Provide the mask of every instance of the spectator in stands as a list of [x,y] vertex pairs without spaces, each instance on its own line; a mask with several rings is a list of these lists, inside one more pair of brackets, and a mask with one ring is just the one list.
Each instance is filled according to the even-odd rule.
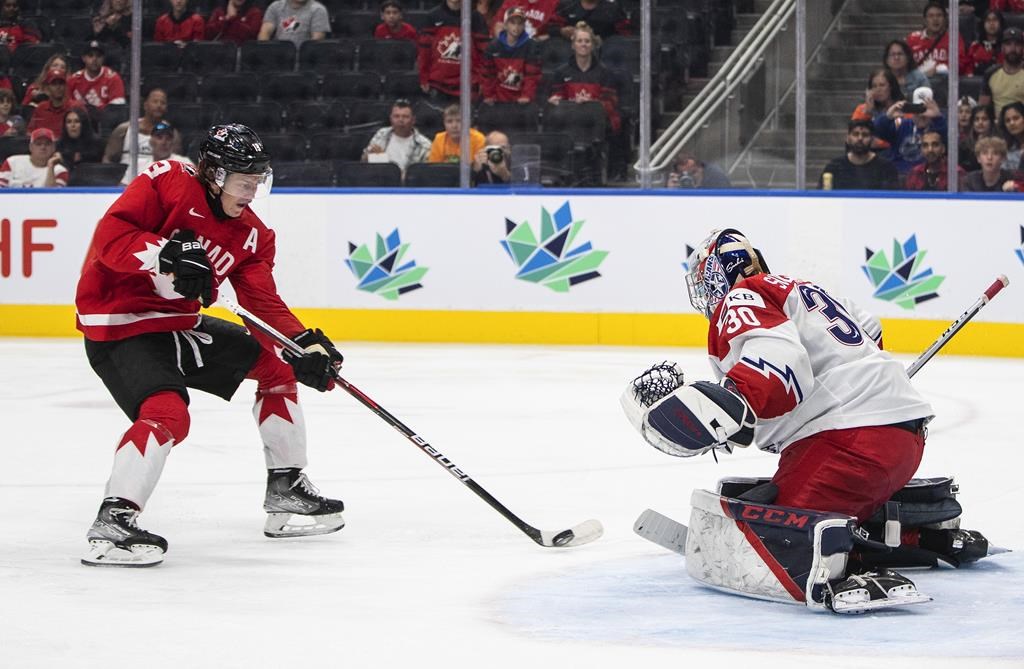
[[108,104],[125,104],[126,100],[123,80],[117,72],[104,64],[105,48],[101,42],[93,40],[86,46],[81,55],[84,67],[71,75],[68,80],[68,95],[72,100],[97,110],[105,108]]
[[666,187],[673,189],[732,189],[731,181],[723,170],[716,165],[699,160],[695,155],[687,152],[679,153],[673,162],[673,171],[669,173],[666,182]]
[[29,154],[9,155],[0,166],[0,188],[64,187],[67,183],[68,171],[61,163],[61,155],[55,151],[55,134],[47,128],[38,128],[30,133]]
[[880,117],[884,117],[888,109],[895,103],[905,99],[894,72],[886,68],[877,68],[871,72],[868,82],[868,87],[865,91],[865,101],[856,107],[850,118],[854,120],[868,120],[873,122]]
[[541,59],[534,42],[525,31],[525,14],[520,7],[512,7],[507,11],[503,21],[504,29],[484,50],[481,68],[481,84],[484,103],[491,104],[498,102],[516,102],[524,105],[534,101],[541,75]]
[[556,69],[551,78],[552,84],[548,100],[550,104],[556,105],[563,102],[582,103],[597,101],[601,103],[606,113],[610,132],[619,133],[621,121],[618,111],[618,100],[615,76],[603,66],[594,55],[594,49],[600,46],[600,40],[588,24],[581,22],[574,29],[572,43],[574,56],[568,62]]
[[16,113],[15,99],[12,91],[9,89],[0,88],[0,136],[17,136],[23,134],[25,130],[25,119]]
[[1020,13],[1024,12],[1024,0],[990,0],[989,7],[992,9],[1010,13]]
[[482,185],[508,185],[511,180],[511,168],[510,164],[511,154],[510,140],[506,134],[499,131],[491,131],[485,138],[486,144],[482,149],[474,154],[471,166],[471,185],[475,187]]
[[995,115],[991,106],[978,104],[971,112],[969,130],[961,136],[958,161],[960,166],[969,172],[981,169],[976,159],[975,146],[979,139],[995,135]]
[[256,39],[262,26],[263,16],[263,10],[252,0],[228,0],[214,8],[206,24],[205,35],[206,40],[217,41],[230,41],[240,45],[244,42]]
[[1000,67],[993,67],[985,76],[985,80],[979,100],[979,104],[993,104],[997,116],[1001,114],[1002,107],[1014,101],[1024,101],[1024,69],[1021,64],[1024,57],[1024,36],[1019,29],[1011,27],[1005,30],[1002,37],[1002,48],[1003,62]]
[[903,40],[892,40],[886,47],[883,62],[884,67],[891,71],[899,85],[901,93],[900,99],[909,99],[917,88],[929,85],[928,78],[914,66],[912,53],[908,45]]
[[329,16],[325,6],[316,0],[275,0],[266,9],[257,39],[264,42],[273,39],[293,42],[297,48],[307,40],[323,40],[330,30]]
[[[425,16],[419,36],[418,69],[421,89],[439,102],[457,101],[460,94],[460,75],[462,46],[460,16],[461,0],[444,0]],[[471,26],[473,57],[472,88],[479,86],[479,65],[482,53],[487,41],[487,29],[483,18],[478,12],[471,12]]]
[[32,44],[40,42],[41,36],[37,27],[32,21],[21,20],[19,0],[0,0],[0,45],[4,45],[12,53],[20,46],[24,44]]
[[[922,134],[921,151],[925,161],[913,167],[906,177],[905,186],[906,190],[927,191],[948,191],[948,166],[946,158],[946,148],[943,134],[935,130],[928,129]],[[963,180],[966,176],[965,170],[958,166],[958,187],[962,189]]]
[[381,23],[376,26],[374,33],[374,39],[394,39],[418,42],[418,35],[416,29],[410,24],[403,20],[403,8],[398,0],[385,0],[381,3],[380,10]]
[[973,98],[969,96],[962,96],[959,100],[957,105],[958,117],[958,136],[963,137],[970,131],[971,117],[972,112],[977,106],[977,101]]
[[27,129],[31,131],[37,128],[47,128],[51,130],[55,137],[59,138],[63,131],[64,114],[71,108],[84,109],[82,104],[72,101],[67,95],[67,78],[65,73],[57,69],[52,69],[46,78],[43,89],[48,98],[37,105],[34,110],[28,124]]
[[970,72],[975,76],[982,76],[993,64],[1002,64],[1003,56],[1001,48],[1002,40],[1002,35],[1006,28],[1006,21],[1000,11],[988,10],[980,24],[980,29],[977,39],[972,42],[968,50],[968,58],[970,62]]
[[370,140],[362,155],[362,162],[391,162],[398,165],[404,174],[409,164],[425,162],[431,150],[431,140],[418,131],[415,126],[416,119],[410,101],[400,98],[393,103],[389,117],[390,125],[380,128]]
[[[191,165],[195,165],[188,157],[174,153],[172,147],[175,140],[176,132],[168,121],[159,121],[154,127],[150,137],[150,143],[151,155],[144,161],[140,156],[138,173],[142,174],[151,164],[164,160],[172,160]],[[124,185],[128,185],[132,179],[130,170],[126,170],[121,182]]]
[[905,175],[916,165],[924,161],[921,149],[923,133],[927,130],[935,130],[945,135],[946,122],[940,108],[933,98],[931,89],[919,88],[914,94],[913,105],[923,105],[923,111],[910,114],[903,112],[908,101],[900,101],[891,106],[884,117],[876,119],[874,123],[876,135],[887,142],[891,147],[883,155],[894,164],[901,175]]
[[97,12],[92,18],[92,34],[90,39],[110,44],[115,44],[122,48],[126,48],[130,45],[132,8],[130,0],[103,0]]
[[56,148],[62,159],[61,163],[72,172],[81,162],[101,162],[103,153],[103,143],[95,134],[87,114],[78,109],[69,109],[65,114],[63,124],[63,131]]
[[818,183],[820,189],[851,190],[893,190],[898,188],[899,182],[898,173],[894,165],[871,149],[874,126],[870,120],[851,120],[848,125],[846,154],[829,162],[824,169]]
[[[143,165],[148,164],[152,151],[150,145],[151,134],[156,125],[164,119],[167,109],[167,95],[162,89],[154,88],[147,95],[143,103],[143,114],[139,117],[138,128],[138,164]],[[126,121],[116,126],[107,142],[102,162],[110,163],[119,162],[129,165],[130,147],[127,137],[130,122]],[[180,153],[181,140],[176,130],[172,150]]]
[[[909,34],[905,40],[912,50],[915,66],[922,70],[926,76],[948,73],[949,55],[948,15],[945,5],[938,0],[930,0],[924,10],[924,29]],[[960,75],[970,71],[963,39],[958,34],[958,57]]]
[[970,192],[1015,192],[1021,189],[1022,180],[1019,174],[1002,167],[1007,155],[1006,141],[998,137],[986,137],[979,140],[976,145],[977,159],[980,165],[980,170],[969,172],[964,182],[964,190]]
[[169,11],[159,16],[156,22],[153,40],[159,42],[172,42],[182,48],[188,41],[202,41],[205,36],[205,21],[200,15],[189,7],[189,0],[168,0]]
[[631,26],[628,18],[619,3],[608,0],[568,0],[558,7],[555,18],[561,34],[564,38],[572,40],[577,26],[582,22],[591,27],[593,34],[603,39],[615,34],[622,35],[631,35]]
[[560,34],[561,25],[556,17],[559,4],[558,0],[505,0],[494,15],[494,21],[491,27],[491,34],[498,37],[505,28],[504,21],[510,10],[517,7],[523,10],[525,20],[525,32],[529,37],[537,42],[547,40],[553,35]]
[[51,71],[58,70],[62,72],[66,75],[70,74],[69,62],[65,56],[61,53],[54,53],[47,60],[37,76],[27,87],[21,103],[23,107],[28,106],[34,107],[48,98],[45,91],[44,81]]
[[1007,156],[1003,165],[1004,169],[1015,170],[1020,169],[1022,147],[1024,147],[1024,103],[1018,102],[1013,102],[1003,107],[1000,116],[1000,131],[1007,145]]
[[[427,162],[434,163],[460,163],[461,149],[461,136],[462,130],[460,105],[454,104],[444,109],[443,116],[444,130],[436,134],[428,155]],[[486,144],[485,135],[473,128],[469,128],[469,135],[470,146],[469,153],[470,157],[476,156]]]

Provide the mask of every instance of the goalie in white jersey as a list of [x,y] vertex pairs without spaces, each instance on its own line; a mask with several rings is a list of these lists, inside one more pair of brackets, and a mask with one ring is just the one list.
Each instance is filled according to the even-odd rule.
[[[763,598],[829,607],[840,612],[928,600],[903,576],[877,567],[926,563],[934,556],[950,562],[950,546],[949,531],[936,528],[933,535],[904,525],[903,542],[914,546],[894,552],[901,535],[895,518],[876,520],[875,547],[901,559],[862,560],[862,574],[844,580],[855,536],[910,481],[921,460],[932,408],[911,384],[904,367],[881,349],[881,327],[877,320],[848,301],[835,298],[815,284],[770,273],[764,259],[741,232],[730,229],[713,232],[690,257],[687,283],[692,305],[709,318],[708,352],[718,383],[706,381],[684,384],[682,371],[671,362],[652,367],[630,384],[621,400],[628,417],[650,444],[671,455],[687,457],[715,450],[728,453],[756,442],[759,449],[782,454],[772,480],[722,480],[717,494],[696,490],[686,548],[688,573],[709,585]],[[950,481],[942,498],[953,505]]]

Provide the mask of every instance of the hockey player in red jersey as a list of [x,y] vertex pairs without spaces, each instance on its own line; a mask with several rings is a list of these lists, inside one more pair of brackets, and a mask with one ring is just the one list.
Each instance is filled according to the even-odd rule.
[[[273,277],[275,236],[248,206],[253,199],[269,192],[272,181],[270,158],[258,136],[244,125],[214,125],[200,148],[199,169],[172,160],[153,163],[128,186],[98,222],[76,291],[77,324],[83,335],[90,364],[132,424],[116,443],[113,467],[98,516],[88,533],[89,551],[82,561],[86,565],[150,566],[161,562],[168,545],[163,538],[139,528],[135,521],[155,488],[170,448],[183,442],[189,432],[188,389],[202,390],[228,400],[246,377],[257,381],[254,415],[263,445],[268,476],[264,508],[268,515],[263,533],[270,537],[300,536],[333,532],[343,528],[343,502],[320,496],[302,471],[306,464],[305,428],[295,382],[323,391],[333,387],[331,371],[342,363],[342,355],[319,329],[306,329],[279,297]],[[224,279],[230,279],[240,304],[295,340],[306,350],[305,356],[277,355],[272,345],[232,323],[200,314],[200,304],[211,306]]]
[[[759,449],[780,454],[778,469],[770,480],[748,482],[725,479],[718,495],[695,490],[686,554],[688,573],[708,584],[757,597],[829,607],[838,612],[855,612],[883,606],[927,601],[907,578],[883,568],[936,557],[959,564],[986,555],[981,534],[952,529],[915,529],[904,525],[903,540],[914,545],[894,552],[901,538],[895,518],[874,516],[910,481],[922,458],[926,425],[934,412],[912,385],[902,365],[882,350],[880,322],[847,300],[837,299],[813,283],[770,273],[763,257],[738,230],[728,229],[713,232],[689,258],[687,283],[692,304],[709,319],[708,352],[717,382],[684,383],[679,366],[667,363],[650,368],[627,387],[621,401],[629,419],[651,445],[671,455],[687,457],[713,450],[728,453],[756,442]],[[851,531],[869,527],[872,520],[889,533],[863,545],[890,552],[882,559],[865,558],[859,570],[849,569],[847,559],[859,560]],[[801,530],[794,537],[776,534],[795,527]]]

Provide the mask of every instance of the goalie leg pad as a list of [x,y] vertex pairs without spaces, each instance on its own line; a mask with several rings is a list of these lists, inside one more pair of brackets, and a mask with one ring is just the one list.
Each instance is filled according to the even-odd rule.
[[711,587],[761,599],[824,609],[828,582],[844,578],[848,554],[853,546],[854,518],[839,514],[765,504],[758,504],[721,496],[705,490],[695,490],[691,498],[692,509],[686,547],[686,568],[691,577]]

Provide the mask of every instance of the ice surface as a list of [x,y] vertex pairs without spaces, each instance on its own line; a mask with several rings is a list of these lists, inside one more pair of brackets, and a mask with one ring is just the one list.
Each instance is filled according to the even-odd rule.
[[539,548],[386,424],[343,393],[302,392],[311,444],[309,475],[324,493],[345,499],[347,527],[335,535],[277,541],[262,537],[263,461],[250,411],[253,387],[246,384],[230,404],[196,392],[190,439],[175,449],[140,524],[170,540],[165,564],[146,571],[86,568],[78,563],[111,463],[112,448],[127,424],[89,367],[79,341],[0,340],[3,475],[0,479],[0,669],[142,665],[150,668],[217,667],[584,667],[732,666],[781,667],[1024,667],[1024,526],[1014,508],[1022,496],[1019,390],[1024,362],[938,356],[914,379],[937,409],[920,475],[956,474],[966,525],[1017,551],[957,572],[949,568],[910,575],[936,602],[862,617],[840,617],[706,591],[687,577],[680,558],[632,535],[632,522],[647,506],[686,521],[690,491],[728,475],[769,475],[776,457],[746,450],[720,459],[674,460],[645,445],[626,423],[616,402],[623,385],[652,362],[676,358],[694,379],[710,375],[704,354],[696,350],[347,344],[345,376],[400,418],[525,520],[544,530],[562,530],[591,517],[602,520],[607,534],[593,544],[572,549]]

